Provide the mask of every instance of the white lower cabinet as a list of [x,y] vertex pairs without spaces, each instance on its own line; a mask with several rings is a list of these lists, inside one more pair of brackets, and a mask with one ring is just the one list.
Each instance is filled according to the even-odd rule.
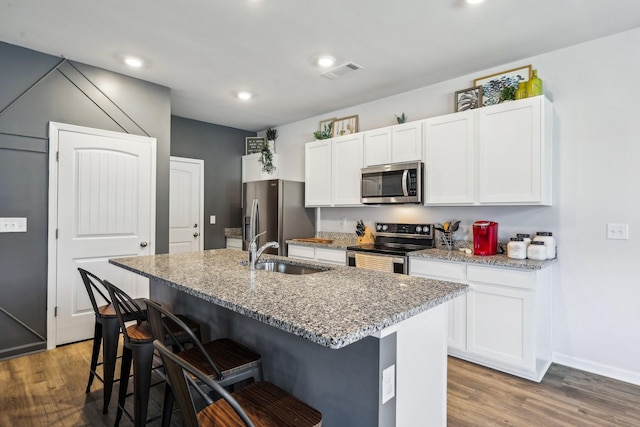
[[303,259],[340,265],[346,265],[346,250],[340,249],[324,248],[291,244],[288,244],[288,257],[292,258]]
[[237,238],[227,237],[226,240],[226,248],[229,249],[238,249],[242,250],[242,240],[241,238]]
[[539,382],[546,372],[551,362],[551,294],[552,266],[539,270],[514,269],[453,262],[436,261],[411,257],[409,274],[419,276],[468,284],[470,292],[447,303],[448,317],[448,350],[450,355]]

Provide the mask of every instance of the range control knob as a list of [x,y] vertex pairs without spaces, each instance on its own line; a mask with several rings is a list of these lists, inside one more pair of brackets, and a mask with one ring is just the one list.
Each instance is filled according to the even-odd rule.
[[383,232],[384,231],[387,231],[388,229],[388,227],[385,223],[382,227]]
[[422,231],[426,234],[430,233],[429,232],[429,226],[427,225],[423,225],[422,227]]
[[382,225],[381,224],[377,224],[376,226],[376,230],[379,231],[383,230],[382,229]]
[[415,229],[416,233],[420,233],[422,232],[422,228],[419,224]]

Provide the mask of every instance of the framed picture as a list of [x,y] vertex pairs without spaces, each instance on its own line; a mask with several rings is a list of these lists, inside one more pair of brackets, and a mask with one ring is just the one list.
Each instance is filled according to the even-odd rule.
[[324,131],[326,127],[332,124],[336,119],[335,117],[329,119],[323,120],[319,122],[319,131]]
[[509,70],[483,77],[474,80],[474,86],[482,86],[482,106],[494,105],[500,102],[500,93],[505,86],[511,86],[517,88],[519,82],[530,80],[532,67],[531,65],[521,67]]
[[245,137],[245,154],[250,154],[257,153],[261,152],[263,144],[266,144],[266,137]]
[[351,134],[358,132],[358,115],[351,116],[333,120],[333,137]]
[[456,112],[479,108],[481,105],[483,90],[482,86],[477,86],[458,91],[455,92],[455,103],[454,107]]

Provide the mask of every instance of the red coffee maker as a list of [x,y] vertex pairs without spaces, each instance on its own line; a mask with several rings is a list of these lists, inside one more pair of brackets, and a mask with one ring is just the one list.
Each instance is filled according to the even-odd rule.
[[473,223],[473,237],[474,255],[479,255],[483,256],[488,255],[493,255],[497,254],[498,248],[498,223],[492,221],[480,220]]

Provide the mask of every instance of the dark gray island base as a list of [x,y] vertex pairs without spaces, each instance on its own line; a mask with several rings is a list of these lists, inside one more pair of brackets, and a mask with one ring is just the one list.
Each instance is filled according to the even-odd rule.
[[[323,272],[300,276],[264,271],[251,272],[242,262],[246,260],[246,252],[225,249],[186,254],[162,255],[111,260],[113,264],[150,278],[150,298],[173,307],[174,311],[186,314],[205,325],[203,339],[228,335],[262,353],[265,378],[304,400],[322,412],[324,426],[411,426],[446,425],[446,314],[444,302],[467,291],[465,285],[386,273],[307,262],[296,263],[331,268]],[[269,255],[268,259],[282,259]]]

